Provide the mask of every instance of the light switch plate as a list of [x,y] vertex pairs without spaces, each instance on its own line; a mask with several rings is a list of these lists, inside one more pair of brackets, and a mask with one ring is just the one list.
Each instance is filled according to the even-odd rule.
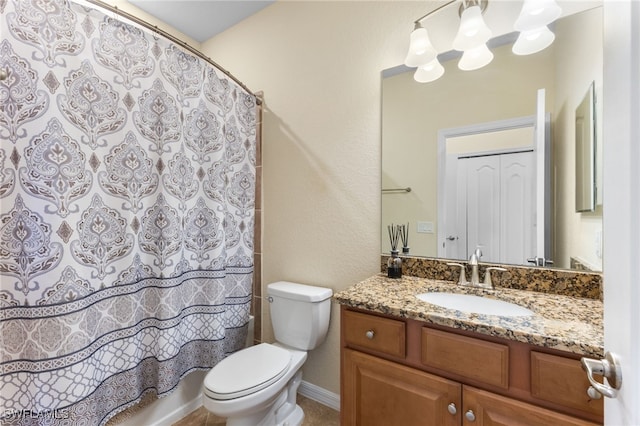
[[431,233],[431,235],[434,231],[434,226],[433,222],[429,222],[419,221],[417,223],[417,232],[420,233]]

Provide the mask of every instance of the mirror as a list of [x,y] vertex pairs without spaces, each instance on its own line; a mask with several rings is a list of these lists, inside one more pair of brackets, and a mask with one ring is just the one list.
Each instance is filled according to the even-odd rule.
[[595,208],[596,189],[595,184],[595,152],[594,95],[593,82],[587,91],[582,101],[578,106],[575,113],[576,163],[576,175],[575,179],[576,187],[575,193],[576,207],[576,212],[593,212]]
[[[545,89],[546,95],[544,106],[550,117],[550,148],[548,197],[551,208],[548,222],[548,259],[553,261],[552,267],[602,271],[602,216],[601,177],[601,144],[596,144],[595,157],[595,208],[590,212],[575,212],[576,167],[575,154],[575,110],[583,99],[585,87],[594,82],[595,116],[601,117],[597,100],[601,95],[603,64],[602,25],[602,7],[590,7],[557,20],[552,27],[557,38],[550,47],[534,55],[516,56],[511,51],[511,44],[493,45],[494,61],[485,67],[474,71],[460,71],[455,56],[451,51],[439,56],[446,72],[440,79],[430,83],[417,83],[413,78],[413,69],[400,66],[383,72],[382,87],[382,176],[381,253],[389,253],[390,247],[386,230],[389,224],[409,224],[409,256],[437,257],[450,234],[438,239],[438,230],[452,215],[438,216],[439,171],[443,166],[439,160],[442,154],[438,152],[438,134],[450,130],[535,116],[538,89]],[[600,140],[602,123],[596,120],[596,140]],[[504,263],[528,264],[526,258],[520,262],[495,262]],[[479,199],[480,208],[490,200]],[[466,260],[466,255],[458,258]]]

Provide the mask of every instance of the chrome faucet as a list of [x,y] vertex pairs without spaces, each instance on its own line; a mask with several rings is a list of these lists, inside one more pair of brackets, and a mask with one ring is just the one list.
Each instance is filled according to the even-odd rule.
[[447,265],[460,267],[460,274],[458,284],[462,286],[477,287],[482,287],[483,285],[480,281],[479,276],[478,265],[478,261],[482,254],[480,248],[477,248],[471,256],[468,264],[472,267],[471,280],[469,281],[466,280],[466,266],[462,264],[458,263],[447,263]]
[[474,287],[478,287],[481,286],[479,275],[478,266],[478,262],[482,255],[480,248],[477,248],[471,256],[470,255],[469,264],[472,268],[470,285]]
[[466,282],[465,265],[458,263],[447,263],[447,265],[460,267],[460,273],[458,285],[472,287],[487,289],[493,289],[493,285],[490,273],[491,270],[503,271],[507,271],[506,269],[499,267],[487,267],[485,270],[485,278],[483,282],[480,281],[479,274],[479,264],[478,262],[482,255],[480,248],[477,248],[471,256],[468,263],[471,267],[471,280]]

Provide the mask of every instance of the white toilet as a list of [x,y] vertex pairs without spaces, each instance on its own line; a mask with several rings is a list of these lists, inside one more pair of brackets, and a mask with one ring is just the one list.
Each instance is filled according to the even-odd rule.
[[307,357],[307,351],[316,347],[325,340],[329,323],[332,289],[281,281],[269,285],[267,290],[273,329],[277,343],[271,344],[264,343],[246,348],[232,354],[216,365],[204,378],[204,407],[216,415],[227,418],[227,426],[249,426],[300,425],[304,417],[303,411],[296,403],[297,390],[302,378],[301,368]]

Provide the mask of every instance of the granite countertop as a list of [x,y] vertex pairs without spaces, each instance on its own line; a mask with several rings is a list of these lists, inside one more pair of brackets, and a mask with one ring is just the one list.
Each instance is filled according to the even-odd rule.
[[[602,301],[592,299],[505,288],[496,288],[492,290],[464,287],[452,282],[407,276],[397,279],[387,278],[386,274],[378,274],[334,295],[334,300],[343,305],[394,316],[422,321],[428,323],[460,329],[597,358],[602,358],[604,354],[603,307]],[[447,292],[478,295],[514,303],[527,308],[534,312],[533,316],[513,317],[505,317],[462,312],[445,308],[422,301],[414,296],[426,292]]]

